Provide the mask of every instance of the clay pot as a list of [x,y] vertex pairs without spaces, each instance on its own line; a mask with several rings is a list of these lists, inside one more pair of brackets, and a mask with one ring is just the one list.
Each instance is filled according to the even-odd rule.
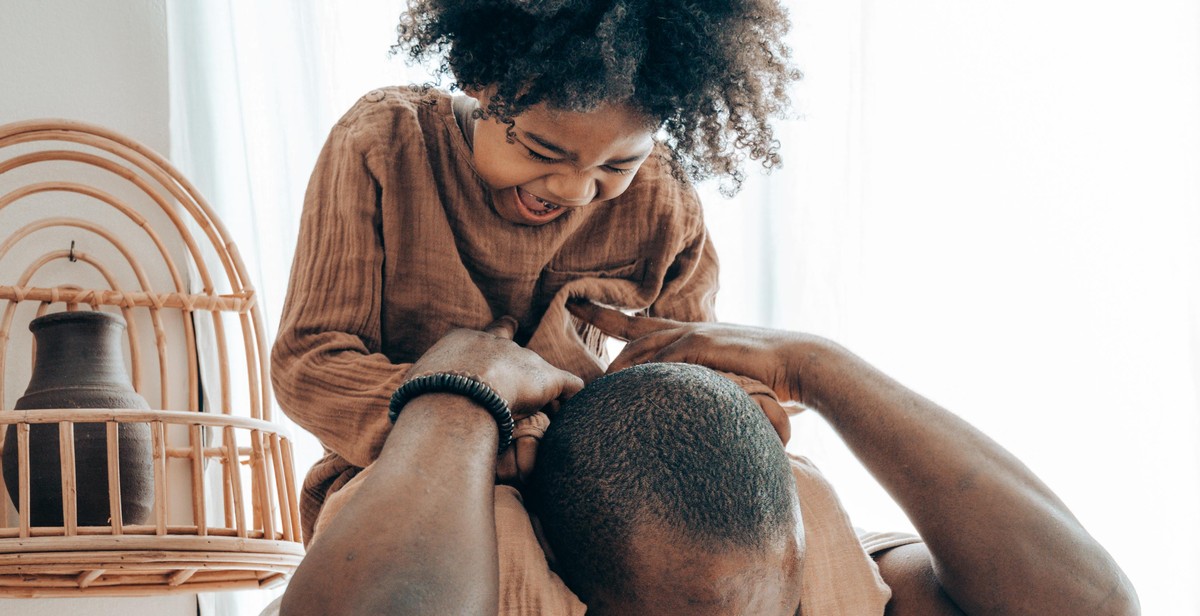
[[[125,324],[121,317],[101,312],[79,311],[50,314],[33,320],[29,327],[36,341],[36,354],[31,379],[25,394],[16,403],[15,410],[96,408],[149,409],[148,402],[133,389],[124,365],[121,342]],[[74,428],[78,526],[101,526],[111,524],[107,462],[107,436],[105,423],[75,423]],[[149,518],[153,503],[153,480],[150,426],[145,423],[121,423],[118,429],[119,468],[122,520],[124,524],[142,524]],[[63,526],[63,510],[58,423],[30,424],[30,520],[32,526]],[[2,460],[5,483],[12,502],[19,506],[17,432],[11,424],[5,435]]]

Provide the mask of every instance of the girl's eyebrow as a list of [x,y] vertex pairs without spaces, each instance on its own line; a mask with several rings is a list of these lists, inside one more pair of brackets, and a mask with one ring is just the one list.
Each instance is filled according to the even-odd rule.
[[[560,146],[540,135],[526,130],[521,130],[521,133],[527,138],[547,150],[572,162],[577,162],[579,158],[578,154]],[[619,165],[639,161],[650,153],[620,158],[606,161],[607,165]]]

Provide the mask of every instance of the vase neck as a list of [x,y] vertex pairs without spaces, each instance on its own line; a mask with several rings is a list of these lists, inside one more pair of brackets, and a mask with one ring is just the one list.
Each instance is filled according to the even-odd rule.
[[37,319],[31,325],[36,344],[35,360],[28,393],[54,388],[95,387],[102,386],[131,387],[123,358],[121,339],[125,327],[123,321],[110,314],[81,312],[55,314],[51,320]]

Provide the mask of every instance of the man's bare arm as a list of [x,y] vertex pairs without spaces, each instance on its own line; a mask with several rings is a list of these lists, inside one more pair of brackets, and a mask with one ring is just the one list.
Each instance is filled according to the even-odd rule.
[[756,328],[716,324],[684,324],[658,319],[636,318],[588,304],[571,306],[572,312],[613,336],[632,341],[611,365],[610,371],[649,361],[682,361],[749,376],[770,385],[781,399],[801,402],[821,414],[906,512],[926,544],[896,549],[880,557],[881,571],[896,593],[888,610],[894,614],[990,614],[1123,615],[1140,613],[1133,586],[1106,551],[1091,537],[1053,492],[1009,452],[955,415],[911,391],[835,343],[814,336]]
[[[286,591],[281,608],[281,616],[385,614],[496,614],[498,607],[498,569],[493,494],[498,436],[497,424],[488,411],[469,399],[455,394],[426,394],[413,399],[403,409],[368,477],[347,504],[316,538]],[[511,342],[515,321],[501,320],[484,332],[457,330],[448,334],[414,364],[410,375],[450,371],[469,372],[490,385],[508,402],[516,418],[529,415],[553,400],[566,399],[583,387],[581,380],[546,363],[538,355]]]

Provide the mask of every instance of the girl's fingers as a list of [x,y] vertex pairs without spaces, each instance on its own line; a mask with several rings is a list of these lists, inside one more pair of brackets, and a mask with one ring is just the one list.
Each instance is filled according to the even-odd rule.
[[499,337],[511,340],[514,336],[518,326],[516,319],[510,316],[503,316],[490,324],[484,328],[485,332]]
[[623,341],[632,341],[662,330],[678,327],[681,323],[665,319],[649,317],[632,317],[617,310],[601,306],[585,300],[574,300],[567,303],[566,308],[576,317],[593,325],[606,334]]

